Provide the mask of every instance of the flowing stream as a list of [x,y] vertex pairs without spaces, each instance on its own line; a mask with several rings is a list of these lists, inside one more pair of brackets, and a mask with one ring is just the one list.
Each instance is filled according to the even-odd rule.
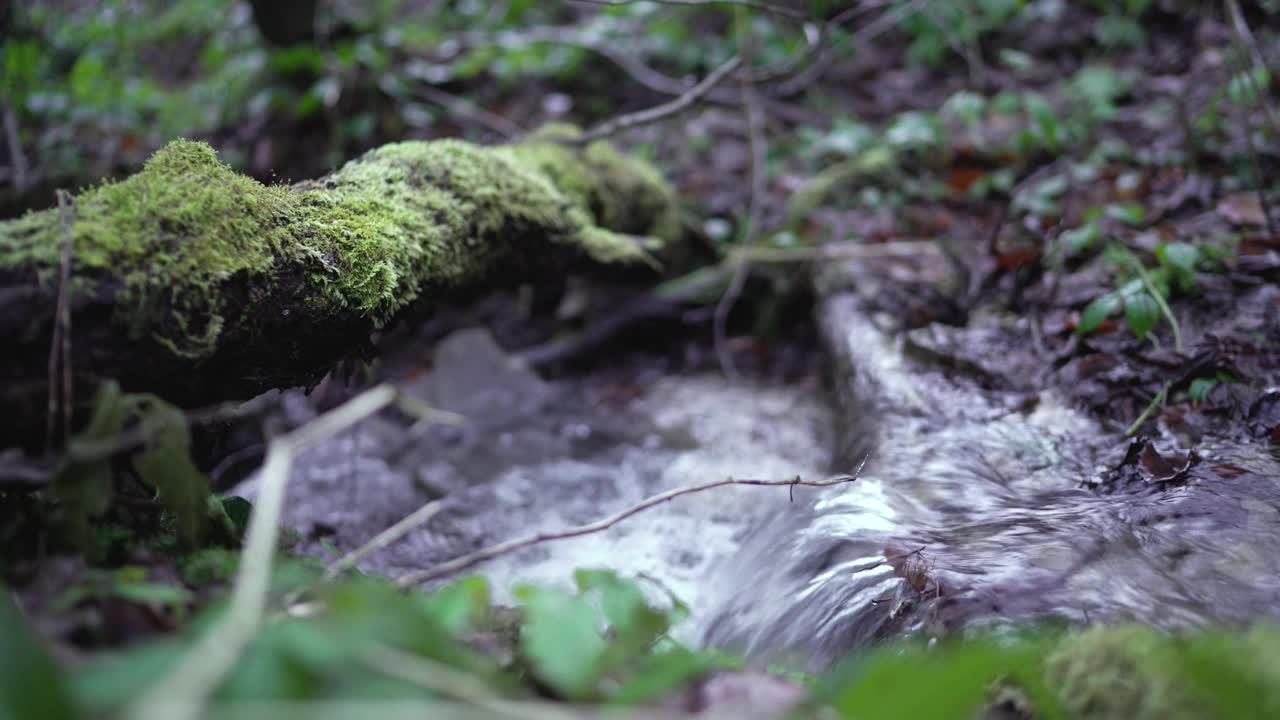
[[[657,598],[673,592],[694,609],[682,637],[815,670],[858,647],[896,636],[1032,621],[1090,622],[1130,618],[1172,627],[1280,616],[1280,468],[1273,448],[1247,443],[1201,441],[1196,461],[1158,482],[1136,482],[1102,492],[1082,485],[1103,480],[1136,447],[1059,401],[1052,390],[998,393],[940,371],[911,350],[922,336],[886,331],[868,299],[878,288],[865,281],[860,291],[830,290],[820,304],[819,318],[835,371],[831,391],[810,385],[771,386],[731,383],[716,377],[622,371],[547,383],[505,356],[481,330],[457,333],[437,348],[433,371],[401,384],[421,399],[469,418],[463,427],[418,428],[394,419],[375,418],[304,456],[294,472],[286,520],[301,536],[301,550],[321,556],[352,549],[427,501],[439,500],[440,511],[410,537],[362,562],[362,569],[393,575],[416,570],[504,539],[591,522],[668,489],[725,477],[816,478],[866,465],[855,483],[825,489],[728,487],[672,500],[602,533],[536,546],[480,566],[502,600],[516,582],[570,583],[574,567],[607,567],[648,580]],[[1026,356],[1015,321],[992,315],[948,335],[926,327],[936,340],[976,346],[1012,368]],[[1189,448],[1175,433],[1165,432],[1147,452],[1182,458]]]
[[[846,488],[807,495],[803,509],[775,513],[755,531],[738,555],[725,563],[714,585],[725,590],[705,636],[710,643],[811,668],[821,668],[854,648],[892,636],[1025,621],[1087,622],[1132,619],[1175,628],[1210,622],[1241,622],[1280,614],[1280,474],[1273,450],[1243,443],[1204,443],[1196,448],[1199,458],[1179,485],[1141,486],[1104,494],[1082,487],[1122,461],[1126,448],[1093,421],[1059,403],[1050,391],[1014,403],[996,393],[976,391],[920,368],[903,356],[904,341],[877,330],[855,294],[829,297],[822,309],[823,330],[841,362],[841,407],[846,429],[836,463],[848,467],[870,452],[861,480]],[[1172,451],[1177,438],[1161,437],[1156,445]]]

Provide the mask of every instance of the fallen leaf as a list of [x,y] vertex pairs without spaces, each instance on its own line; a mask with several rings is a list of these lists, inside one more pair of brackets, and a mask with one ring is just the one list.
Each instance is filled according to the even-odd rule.
[[1217,206],[1217,211],[1230,222],[1237,225],[1262,226],[1266,224],[1266,217],[1258,196],[1256,192],[1241,192],[1228,195],[1221,199]]

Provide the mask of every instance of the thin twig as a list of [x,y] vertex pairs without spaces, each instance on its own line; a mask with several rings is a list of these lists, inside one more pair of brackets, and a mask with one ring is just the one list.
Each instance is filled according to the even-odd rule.
[[426,84],[419,84],[413,91],[424,99],[443,107],[451,113],[461,117],[472,119],[504,138],[509,139],[523,135],[525,131],[513,122],[504,117],[484,109],[465,98]]
[[21,145],[17,116],[10,104],[7,100],[0,100],[0,108],[3,112],[5,135],[11,161],[13,182],[15,191],[20,194],[26,191],[32,183],[30,178],[27,160]]
[[[1252,56],[1255,68],[1266,71],[1267,67],[1266,59],[1244,17],[1243,13],[1237,0],[1227,0],[1227,6],[1232,22],[1233,28],[1239,39]],[[1252,85],[1260,103],[1268,115],[1273,126],[1280,126],[1275,110],[1262,90],[1257,87],[1251,74],[1246,71],[1247,80]]]
[[[59,408],[60,396],[63,431],[62,441],[66,442],[70,437],[72,390],[69,292],[74,218],[74,201],[68,193],[60,189],[56,192],[60,219],[63,226],[64,234],[60,260],[59,284],[56,302],[55,319],[48,361],[48,412],[46,432],[46,449],[51,452],[57,443],[54,436]],[[61,384],[59,387],[58,369],[60,364],[62,371]]]
[[[775,97],[786,97],[797,94],[814,83],[826,70],[830,34],[856,16],[868,11],[892,4],[889,0],[881,2],[859,3],[839,13],[821,25],[816,39],[810,44],[805,53],[794,61],[793,68],[802,68],[797,73],[770,88],[769,93]],[[856,31],[850,39],[850,44],[855,46],[869,41],[895,26],[899,21],[917,10],[923,0],[914,0],[906,4],[893,7],[874,21]],[[779,77],[769,77],[768,72],[764,71],[754,79],[758,82],[772,82]]]
[[[746,226],[739,241],[741,247],[753,246],[760,229],[763,200],[766,190],[767,149],[763,118],[754,86],[749,79],[743,79],[741,89],[751,159],[748,208]],[[735,265],[733,275],[728,287],[717,304],[713,318],[713,345],[723,373],[733,381],[739,378],[728,344],[728,320],[750,274],[749,262],[741,260]],[[754,55],[754,40],[745,13],[739,10],[739,55],[749,61]]]
[[[1254,124],[1251,109],[1242,102],[1239,107],[1244,126],[1246,147],[1249,154],[1254,180],[1257,184],[1256,193],[1262,210],[1268,233],[1273,238],[1277,237],[1277,225],[1266,192],[1266,182],[1263,176],[1259,153],[1254,140]],[[1227,5],[1232,17],[1232,23],[1243,50],[1252,52],[1254,64],[1265,70],[1265,61],[1245,21],[1237,0],[1228,0]],[[1237,65],[1252,94],[1268,115],[1273,127],[1279,127],[1275,114],[1268,100],[1265,88],[1260,87],[1249,64],[1245,58],[1240,58]]]
[[263,456],[265,452],[265,445],[261,443],[255,443],[239,449],[223,457],[218,463],[208,474],[210,480],[216,482],[220,480],[223,475],[233,467],[249,459]]
[[395,581],[398,587],[407,589],[431,580],[449,576],[495,558],[541,543],[587,535],[606,530],[643,511],[678,497],[729,485],[827,487],[854,482],[858,476],[856,472],[850,475],[842,475],[823,480],[809,481],[798,477],[785,480],[742,479],[727,478],[723,480],[676,488],[650,497],[635,505],[606,518],[587,524],[558,531],[543,532],[495,544],[445,562],[433,567],[403,575]]
[[409,515],[378,534],[359,548],[348,553],[328,566],[321,578],[326,581],[334,579],[343,572],[353,567],[366,557],[385,548],[401,539],[411,531],[425,523],[437,514],[445,505],[441,498],[426,503]]
[[583,144],[611,136],[619,132],[658,121],[675,115],[687,109],[712,90],[741,65],[741,58],[735,55],[680,96],[668,102],[643,110],[619,116],[603,123],[569,141],[578,144]]
[[1132,436],[1145,423],[1155,410],[1163,404],[1171,384],[1170,382],[1166,382],[1161,389],[1154,397],[1144,410],[1124,432],[1124,436]]

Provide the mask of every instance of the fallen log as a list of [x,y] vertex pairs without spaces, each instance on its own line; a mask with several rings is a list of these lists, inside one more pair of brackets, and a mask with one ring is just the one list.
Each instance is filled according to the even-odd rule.
[[50,353],[61,290],[71,319],[67,358],[76,400],[87,399],[100,379],[115,378],[126,390],[153,392],[182,407],[253,396],[265,390],[315,383],[340,360],[367,353],[371,333],[396,319],[424,315],[441,298],[502,283],[523,282],[585,264],[654,264],[677,240],[679,225],[672,191],[652,168],[599,142],[580,147],[561,141],[577,131],[550,127],[519,143],[487,148],[455,140],[401,142],[377,148],[322,179],[290,185],[265,185],[233,171],[204,143],[178,140],[157,151],[134,176],[84,190],[64,209],[39,210],[0,225],[0,444],[31,444],[44,428],[55,359]]

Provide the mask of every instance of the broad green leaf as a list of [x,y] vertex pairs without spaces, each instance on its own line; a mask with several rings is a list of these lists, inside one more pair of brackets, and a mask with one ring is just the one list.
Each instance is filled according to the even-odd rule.
[[1034,58],[1029,54],[1010,48],[1004,48],[999,51],[998,57],[1000,62],[1010,68],[1018,72],[1025,72],[1034,66],[1035,62]]
[[1023,100],[1023,105],[1032,118],[1037,137],[1041,140],[1047,150],[1055,152],[1061,148],[1060,122],[1057,113],[1049,103],[1040,95],[1033,93],[1027,93]]
[[860,671],[853,680],[837,690],[832,703],[844,718],[862,720],[896,720],[903,717],[918,720],[946,720],[979,716],[995,685],[1012,685],[1029,695],[1041,718],[1062,718],[1062,713],[1043,681],[1042,644],[1032,641],[1007,642],[986,640],[950,643],[934,648],[916,644],[877,651],[864,661]]
[[186,651],[182,645],[172,642],[140,644],[121,653],[103,653],[81,666],[70,677],[77,704],[98,718],[118,710],[156,682],[174,667]]
[[1116,101],[1129,90],[1131,84],[1128,79],[1112,68],[1104,66],[1090,66],[1082,69],[1073,76],[1071,83],[1076,92],[1087,105],[1089,114],[1102,119],[1108,119],[1114,115]]
[[613,630],[612,639],[602,660],[603,669],[610,670],[625,664],[649,652],[655,643],[669,628],[667,614],[650,606],[643,592],[635,582],[621,578],[609,570],[578,570],[575,574],[576,581],[583,595],[593,592],[598,594],[605,616]]
[[885,138],[890,145],[899,148],[927,148],[937,146],[941,141],[941,131],[936,116],[932,114],[912,111],[901,114],[891,122],[885,132]]
[[1144,217],[1144,210],[1141,205],[1134,203],[1114,203],[1106,206],[1104,211],[1106,216],[1123,222],[1129,225],[1137,225],[1141,223]]
[[1073,252],[1079,252],[1089,248],[1098,238],[1100,233],[1098,222],[1086,222],[1083,226],[1063,231],[1060,236],[1061,241]]
[[556,590],[522,586],[515,589],[514,593],[526,609],[526,622],[521,629],[521,652],[541,679],[567,699],[576,700],[588,699],[596,694],[596,684],[600,674],[599,661],[607,646],[598,629],[598,617],[584,598]]
[[[89,520],[105,511],[109,505],[112,497],[112,475],[109,459],[84,462],[67,461],[60,467],[51,483],[51,493],[67,507],[69,529],[74,541],[86,548],[90,542]],[[120,434],[129,413],[129,403],[114,380],[100,384],[95,397],[93,413],[86,428],[67,443],[74,452],[110,440]]]
[[488,582],[481,576],[469,576],[433,592],[423,595],[419,600],[419,604],[427,615],[449,633],[456,636],[464,632],[488,613],[490,604],[490,594]]
[[220,499],[222,509],[233,524],[242,532],[247,529],[250,516],[252,512],[252,506],[250,502],[242,497],[234,496],[227,496]]
[[613,703],[624,704],[640,703],[658,698],[717,666],[715,659],[710,654],[694,652],[678,645],[670,650],[645,657],[634,671],[630,673],[617,690],[610,694],[609,700]]
[[1076,334],[1086,334],[1093,331],[1108,317],[1120,307],[1122,300],[1116,293],[1107,293],[1091,301],[1082,312],[1081,317],[1076,329]]
[[1188,389],[1188,399],[1194,402],[1200,402],[1205,400],[1209,394],[1219,383],[1218,378],[1207,378],[1201,377],[1192,380]]
[[72,720],[77,715],[64,679],[58,667],[11,598],[8,588],[0,586],[0,679],[0,718],[11,718],[15,720]]
[[194,595],[184,587],[156,582],[118,581],[112,589],[113,594],[119,597],[139,603],[166,606],[173,608],[183,608],[194,600]]
[[1125,316],[1128,327],[1138,339],[1144,339],[1159,320],[1160,311],[1157,302],[1146,292],[1141,292],[1125,299]]
[[1186,243],[1167,243],[1157,247],[1156,252],[1158,260],[1164,265],[1172,269],[1175,284],[1184,290],[1190,290],[1194,285],[1195,272],[1201,256],[1201,252],[1198,246]]
[[948,98],[943,105],[941,111],[945,114],[958,118],[969,124],[975,124],[980,121],[986,108],[986,98],[976,93],[968,91],[960,91]]
[[157,490],[160,501],[175,520],[179,541],[188,547],[194,547],[203,535],[208,519],[207,511],[209,494],[208,481],[195,465],[190,456],[190,437],[185,417],[182,411],[155,398],[149,398],[142,416],[142,428],[147,443],[145,449],[133,458],[134,467],[142,481]]

